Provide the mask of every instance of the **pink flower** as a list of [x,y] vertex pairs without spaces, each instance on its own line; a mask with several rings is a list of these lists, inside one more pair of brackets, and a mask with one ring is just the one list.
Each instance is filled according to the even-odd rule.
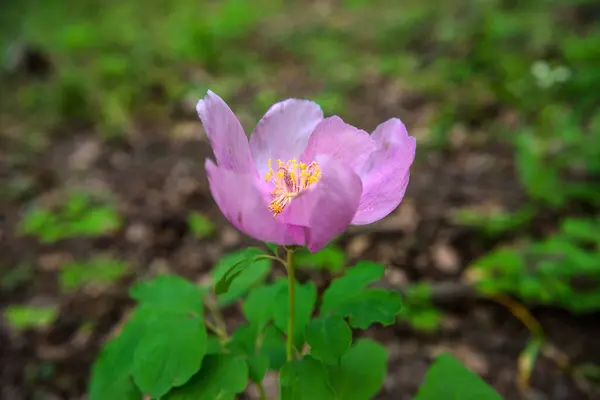
[[212,195],[224,215],[237,229],[259,240],[282,245],[304,245],[312,252],[320,250],[333,238],[345,231],[350,224],[357,225],[367,224],[385,217],[400,204],[409,181],[409,171],[415,155],[416,142],[399,119],[393,118],[379,125],[371,135],[345,123],[337,116],[325,118],[318,104],[306,100],[290,99],[274,104],[262,118],[248,140],[237,117],[220,97],[210,91],[198,102],[197,109],[214,152],[217,164],[208,158],[205,163]]

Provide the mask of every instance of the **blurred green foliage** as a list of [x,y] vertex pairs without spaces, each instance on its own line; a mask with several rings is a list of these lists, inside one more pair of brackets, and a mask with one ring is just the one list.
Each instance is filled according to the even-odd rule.
[[188,223],[192,233],[197,239],[201,239],[212,236],[215,232],[216,229],[212,221],[202,214],[198,212],[193,212],[188,215]]
[[36,206],[28,210],[21,219],[19,229],[20,233],[27,235],[35,235],[44,243],[51,243],[68,238],[91,236],[100,236],[118,229],[121,224],[121,218],[112,204],[105,204],[97,202],[91,195],[78,191],[69,193],[64,205],[56,210]]
[[[578,275],[597,276],[599,247],[571,236],[564,228],[578,223],[581,230],[595,236],[600,200],[600,70],[600,27],[596,22],[600,13],[594,0],[531,0],[525,3],[496,0],[458,0],[444,4],[431,1],[350,0],[308,6],[302,1],[283,2],[279,0],[167,1],[42,2],[30,0],[4,6],[0,26],[0,45],[3,51],[2,76],[18,77],[19,54],[29,46],[37,50],[52,66],[48,79],[2,79],[14,97],[0,106],[28,113],[27,124],[41,122],[45,126],[82,121],[96,126],[105,139],[123,138],[136,120],[170,119],[188,99],[195,100],[209,87],[224,97],[236,99],[240,93],[250,93],[254,101],[247,105],[256,115],[286,95],[302,95],[318,101],[327,113],[349,113],[367,107],[398,115],[401,96],[417,95],[435,110],[427,135],[420,144],[420,155],[429,147],[448,149],[452,131],[459,126],[469,133],[466,146],[478,146],[477,132],[512,147],[516,176],[526,198],[518,209],[490,213],[462,210],[455,220],[492,236],[525,238],[527,243],[504,246],[475,263],[477,269],[493,269],[498,281],[482,281],[482,291],[508,291],[532,301],[557,304],[580,311],[600,307],[594,296],[566,288]],[[117,214],[108,205],[89,210],[80,197],[73,204],[87,211],[75,216],[69,204],[59,212],[33,208],[24,217],[20,230],[50,243],[66,237],[99,234],[119,226]],[[297,254],[299,264],[338,272],[347,260],[334,248],[313,255]],[[552,235],[533,235],[528,227],[547,211],[558,216],[560,229]],[[195,237],[210,235],[210,224],[199,214],[191,214],[188,220]],[[32,143],[41,143],[38,130],[31,128]]]
[[18,305],[17,305],[12,305],[7,307],[3,312],[3,316],[6,322],[11,328],[19,331],[29,329],[44,328],[50,326],[54,321],[58,315],[58,308],[51,306]]
[[487,294],[511,293],[530,303],[559,306],[576,313],[593,312],[600,309],[600,218],[592,219],[564,218],[558,232],[546,238],[535,240],[530,240],[526,243],[506,248],[500,248],[475,261],[470,272],[479,290]]
[[70,292],[88,285],[92,285],[98,287],[108,286],[115,282],[126,274],[129,268],[126,262],[108,257],[99,257],[84,261],[74,261],[62,266],[60,270],[59,281],[62,292]]

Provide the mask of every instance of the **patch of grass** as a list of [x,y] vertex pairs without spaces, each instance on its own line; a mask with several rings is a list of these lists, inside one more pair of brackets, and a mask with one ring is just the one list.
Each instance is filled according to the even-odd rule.
[[19,233],[26,235],[33,235],[37,237],[44,243],[53,243],[63,239],[75,237],[91,237],[100,236],[114,231],[121,226],[121,218],[112,204],[103,204],[96,201],[88,194],[81,192],[70,192],[64,206],[57,210],[35,207],[26,212],[19,224]]
[[6,308],[3,313],[3,316],[7,324],[13,329],[19,331],[30,329],[41,329],[50,326],[58,316],[58,307],[48,307],[25,305],[11,305]]
[[202,214],[197,212],[193,212],[188,215],[188,224],[190,228],[192,233],[197,239],[201,239],[209,237],[215,234],[216,230],[214,223],[212,221]]
[[107,257],[99,257],[88,260],[82,261],[75,261],[61,267],[59,277],[60,288],[62,292],[71,292],[82,288],[88,285],[96,287],[104,287],[109,286],[117,281],[129,271],[129,265],[124,261]]
[[26,284],[31,281],[34,277],[34,268],[27,264],[21,264],[14,267],[9,268],[3,267],[0,268],[0,287],[3,292],[9,292],[14,290]]

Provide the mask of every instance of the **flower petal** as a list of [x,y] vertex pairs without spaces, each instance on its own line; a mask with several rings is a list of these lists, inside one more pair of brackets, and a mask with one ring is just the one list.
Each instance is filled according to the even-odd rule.
[[363,185],[363,189],[358,210],[352,221],[352,225],[361,225],[374,222],[388,215],[399,205],[405,193],[409,181],[410,167],[414,160],[416,148],[415,137],[409,136],[403,123],[399,119],[393,118],[379,125],[371,135],[377,144],[377,149],[372,153],[360,172]]
[[288,233],[286,227],[275,219],[268,207],[262,194],[257,185],[257,177],[254,173],[248,174],[238,174],[225,168],[217,167],[212,160],[207,159],[205,165],[212,195],[224,216],[239,230],[256,239],[281,245],[297,244],[290,233]]
[[216,159],[218,166],[239,173],[250,173],[255,171],[250,154],[248,140],[238,119],[225,102],[217,95],[209,90],[206,96],[198,102],[196,109],[205,129]]
[[316,161],[320,164],[322,174],[318,183],[313,187],[302,193],[291,202],[283,211],[280,218],[283,223],[306,227],[304,238],[305,244],[312,253],[324,247],[331,239],[345,231],[356,212],[362,189],[362,183],[360,177],[351,169],[331,157],[325,156],[318,156]]
[[257,169],[261,177],[267,172],[267,163],[269,159],[286,161],[294,158],[298,158],[306,146],[309,137],[317,125],[323,118],[323,114],[319,105],[311,101],[296,99],[289,99],[273,105],[258,123],[250,138],[250,150]]
[[375,150],[375,143],[368,133],[345,123],[339,116],[334,116],[325,119],[316,127],[308,142],[307,146],[301,158],[302,161],[308,163],[316,159],[317,155],[325,154],[348,166],[358,172],[367,159],[370,153]]

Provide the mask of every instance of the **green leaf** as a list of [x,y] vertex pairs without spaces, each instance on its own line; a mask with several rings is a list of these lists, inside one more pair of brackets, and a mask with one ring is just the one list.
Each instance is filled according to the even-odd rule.
[[270,260],[266,259],[256,259],[265,253],[255,248],[249,248],[237,252],[231,253],[223,257],[217,264],[212,272],[214,282],[218,282],[223,279],[228,279],[234,271],[240,271],[228,284],[226,292],[218,296],[220,304],[224,306],[232,303],[247,292],[251,288],[267,276],[271,268],[272,264]]
[[366,329],[373,324],[378,322],[385,326],[394,324],[396,315],[400,312],[402,304],[402,300],[399,294],[395,292],[382,289],[368,289],[358,292],[355,296],[341,304],[336,309],[335,314],[349,317],[349,322],[352,327],[362,329]]
[[269,356],[262,354],[255,355],[250,355],[247,359],[249,374],[249,378],[254,382],[261,382],[263,379],[269,367]]
[[328,371],[324,364],[309,356],[306,356],[301,359],[293,361],[284,365],[280,373],[281,400],[330,400],[338,398],[331,387],[328,377]]
[[306,250],[299,251],[294,254],[295,261],[299,268],[325,269],[334,272],[340,272],[346,264],[347,260],[346,253],[342,250],[336,247],[328,246],[318,252],[312,253]]
[[286,344],[281,331],[274,326],[270,325],[265,330],[261,337],[261,341],[259,353],[269,357],[269,368],[273,370],[279,370],[286,363]]
[[273,313],[273,305],[280,286],[272,285],[268,286],[261,286],[251,289],[243,304],[243,311],[246,318],[250,323],[256,326],[259,331],[267,324],[272,317]]
[[140,312],[153,313],[147,316],[147,331],[141,339],[135,351],[132,369],[134,380],[142,391],[154,397],[159,397],[168,392],[171,388],[183,385],[200,369],[204,355],[206,354],[207,338],[206,330],[201,318],[184,313],[157,311],[141,308]]
[[[303,285],[296,283],[295,288],[295,332],[292,333],[297,346],[300,346],[303,339],[303,335],[306,325],[310,321],[316,301],[317,296],[315,285],[311,282]],[[273,306],[273,315],[275,325],[283,332],[288,334],[287,328],[289,311],[288,300],[288,286],[287,281],[280,281],[281,285],[277,292]]]
[[332,364],[336,364],[340,359],[350,348],[352,340],[352,332],[348,325],[342,318],[334,316],[326,316],[312,320],[306,328],[305,336],[307,342],[311,348],[310,353],[315,359]]
[[231,355],[222,354],[207,355],[204,360],[201,370],[192,377],[187,384],[182,387],[173,390],[164,397],[164,400],[187,400],[210,399],[226,399],[233,398],[235,394],[243,392],[247,386],[248,376],[248,368],[246,363],[243,358]]
[[161,397],[173,387],[184,385],[200,368],[203,358],[207,350],[207,335],[203,320],[203,308],[199,288],[181,277],[164,275],[152,280],[140,283],[131,289],[131,295],[140,302],[136,314],[136,318],[143,321],[145,327],[143,335],[137,335],[138,343],[133,356],[132,369],[134,381],[143,392],[155,397]]
[[228,343],[228,347],[234,354],[245,355],[256,354],[258,337],[259,332],[255,326],[247,325],[240,325],[232,334],[230,340]]
[[223,345],[221,344],[221,340],[219,337],[212,335],[208,335],[207,340],[207,345],[206,354],[218,354],[223,352]]
[[103,400],[107,399],[124,400],[128,400],[141,399],[141,394],[133,382],[131,374],[131,368],[133,361],[133,356],[140,338],[144,334],[146,327],[145,315],[136,310],[125,324],[119,336],[109,341],[105,346],[92,367],[89,391],[90,400]]
[[502,400],[498,393],[493,389],[478,376],[468,369],[455,358],[449,354],[441,354],[435,361],[426,374],[425,379],[416,396],[415,400],[437,400],[441,399],[480,400]]
[[142,400],[142,395],[135,385],[129,373],[132,355],[123,341],[118,338],[107,343],[92,367],[89,392],[90,400],[102,400],[106,399],[123,400]]
[[151,280],[141,282],[130,288],[130,295],[141,304],[149,306],[158,311],[175,312],[195,315],[201,319],[203,316],[203,307],[200,288],[180,276],[170,275],[161,275]]
[[230,270],[227,274],[216,283],[215,288],[215,295],[221,295],[226,293],[236,277],[242,273],[242,270]]
[[33,328],[44,328],[50,326],[55,320],[58,315],[58,308],[53,306],[48,307],[25,305],[13,305],[8,307],[4,310],[3,315],[9,326],[17,330],[23,330]]
[[385,347],[369,339],[361,339],[343,356],[339,366],[333,366],[329,367],[329,372],[331,384],[339,399],[350,400],[368,400],[374,397],[379,391],[383,385],[386,376],[388,355]]
[[321,315],[333,309],[340,304],[353,297],[359,291],[369,284],[382,278],[384,274],[384,266],[376,263],[365,261],[360,261],[353,267],[347,270],[344,276],[336,279],[332,282],[323,295],[323,301],[321,307]]

